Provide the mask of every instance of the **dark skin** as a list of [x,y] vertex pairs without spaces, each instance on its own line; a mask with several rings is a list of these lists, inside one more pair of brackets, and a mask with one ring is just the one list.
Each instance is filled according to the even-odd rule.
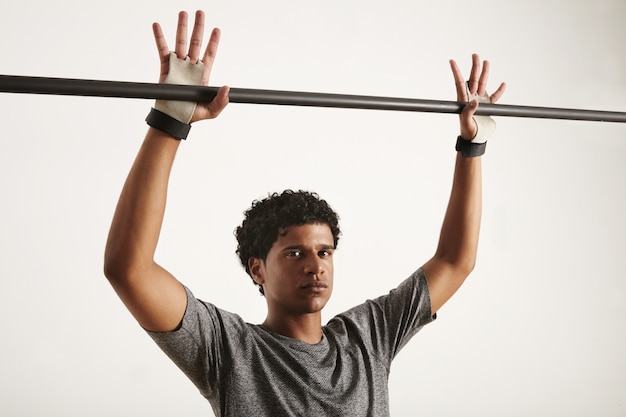
[[249,267],[254,280],[263,287],[268,308],[268,312],[263,326],[277,333],[316,344],[321,338],[321,312],[332,294],[334,273],[333,262],[334,244],[332,232],[327,224],[316,223],[289,227],[284,235],[279,235],[270,250],[265,260],[254,258],[249,259]]
[[[179,326],[186,308],[186,294],[181,283],[153,259],[163,220],[170,172],[180,141],[159,130],[149,128],[120,196],[110,231],[105,253],[105,274],[124,303],[143,328],[153,331],[171,331]],[[333,270],[333,238],[327,225],[290,226],[286,234],[278,237],[266,259],[251,258],[248,263],[254,280],[263,286],[268,306],[268,313],[263,325],[271,331],[311,343],[318,343],[322,336],[321,312],[332,292]],[[433,315],[455,293],[472,270],[476,260],[481,213],[481,158],[462,158],[459,153],[456,158],[453,185],[436,252],[423,266],[429,285]],[[175,52],[182,60],[188,55],[193,63],[200,58],[205,66],[202,85],[208,85],[210,72],[216,55],[221,32],[214,28],[204,53],[200,57],[204,25],[204,13],[198,11],[196,15],[191,37],[187,39],[187,12],[179,13]],[[228,87],[222,87],[211,103],[198,103],[191,122],[216,118],[228,103]],[[490,64],[474,55],[468,83],[471,93],[485,94]],[[476,135],[476,126],[472,117],[479,104],[473,100],[460,115],[460,135],[469,140]],[[154,23],[153,30],[161,62],[160,82],[164,80],[169,68],[168,59],[170,50],[159,25]],[[466,83],[456,63],[450,60],[459,101],[467,101]],[[495,104],[504,91],[506,85],[502,84],[491,96],[490,101]]]
[[[119,200],[111,226],[105,252],[105,274],[124,303],[143,328],[154,331],[167,331],[175,329],[179,325],[186,307],[186,294],[180,282],[165,269],[155,262],[154,255],[163,219],[170,172],[180,141],[161,131],[149,128],[141,148],[130,171]],[[180,12],[178,22],[175,49],[178,58],[183,59],[188,54],[192,62],[197,62],[200,56],[204,27],[204,13],[197,12],[191,38],[187,44],[187,12]],[[191,122],[216,118],[228,103],[228,87],[222,87],[212,102],[197,104]],[[208,85],[210,72],[216,55],[221,32],[214,28],[202,57],[205,67],[202,85]],[[155,23],[152,27],[161,62],[160,83],[164,80],[169,68],[169,48],[159,24]]]

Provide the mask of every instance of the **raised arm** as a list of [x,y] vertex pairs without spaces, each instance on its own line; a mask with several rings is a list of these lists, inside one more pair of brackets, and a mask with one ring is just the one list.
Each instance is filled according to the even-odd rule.
[[[105,274],[121,299],[143,328],[153,331],[171,331],[180,324],[186,307],[186,295],[183,287],[171,274],[155,262],[154,257],[164,216],[169,177],[176,152],[180,143],[180,139],[164,131],[150,127],[128,176],[120,196],[111,226],[106,246],[104,268]],[[175,52],[177,60],[183,60],[189,56],[188,63],[195,64],[199,62],[204,28],[204,14],[199,11],[196,15],[191,41],[187,43],[187,13],[179,12]],[[183,124],[216,117],[228,103],[228,88],[223,87],[212,102],[203,104],[190,103],[187,120],[178,120]],[[155,22],[153,30],[161,62],[160,82],[167,82],[166,78],[170,73],[170,51],[159,25]],[[207,85],[211,68],[216,54],[220,36],[219,29],[214,29],[201,61],[204,65],[200,70],[202,85]],[[156,103],[162,105],[166,110],[169,103]]]
[[[433,315],[456,292],[473,269],[476,259],[481,218],[482,196],[481,157],[463,157],[461,152],[457,152],[453,182],[450,198],[441,230],[439,242],[435,255],[423,267],[429,285]],[[473,95],[485,96],[490,64],[486,60],[482,63],[475,53],[472,57],[472,67],[469,80],[467,84],[455,61],[449,61],[454,76],[458,102],[468,102],[468,92]],[[477,134],[478,130],[473,115],[478,106],[478,100],[473,100],[465,108],[460,116],[460,135],[464,140],[471,141]],[[504,82],[489,98],[491,103],[495,103],[505,90]]]

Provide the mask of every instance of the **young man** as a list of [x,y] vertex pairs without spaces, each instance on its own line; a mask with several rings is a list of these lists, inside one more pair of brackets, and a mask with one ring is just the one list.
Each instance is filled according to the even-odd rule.
[[[473,99],[460,114],[460,134],[451,196],[435,255],[390,293],[348,310],[322,325],[321,312],[333,290],[333,254],[340,236],[337,214],[314,193],[287,191],[253,203],[237,233],[237,253],[245,269],[265,297],[269,311],[262,325],[245,324],[238,316],[196,299],[190,291],[153,259],[164,214],[169,175],[180,139],[186,136],[192,122],[216,117],[228,104],[228,87],[222,87],[211,103],[157,102],[147,119],[150,128],[124,185],[110,230],[105,257],[105,275],[137,321],[188,376],[208,400],[217,416],[343,415],[356,416],[384,416],[389,414],[387,383],[390,364],[395,355],[421,327],[431,321],[440,307],[452,296],[472,270],[475,262],[481,214],[481,156],[486,133],[493,129],[488,122],[472,116],[479,103]],[[221,32],[214,28],[204,55],[200,57],[205,14],[197,11],[191,41],[187,43],[187,13],[179,13],[175,51],[171,54],[158,23],[152,26],[161,60],[161,82],[207,84]],[[456,85],[458,101],[467,101],[475,95],[494,103],[506,88],[503,83],[490,98],[485,93],[489,64],[474,56],[469,80],[466,84],[455,62],[450,61]]]

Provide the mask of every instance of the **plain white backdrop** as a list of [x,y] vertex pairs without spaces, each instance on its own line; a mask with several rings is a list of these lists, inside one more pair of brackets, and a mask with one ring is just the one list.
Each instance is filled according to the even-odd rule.
[[[626,416],[626,279],[626,128],[623,124],[510,118],[501,117],[484,159],[484,213],[478,264],[467,283],[440,312],[438,321],[424,328],[397,357],[390,376],[391,410],[393,416]],[[158,62],[150,24],[159,20],[172,43],[177,11],[204,9],[209,26],[220,26],[224,34],[210,85],[454,100],[455,96],[448,60],[454,57],[467,74],[473,51],[492,61],[491,88],[505,80],[509,87],[500,103],[626,111],[626,4],[623,0],[427,1],[133,1],[4,1],[0,15],[0,74],[156,82]],[[144,100],[0,94],[0,187],[0,416],[211,416],[210,406],[131,318],[102,274],[103,249],[118,194],[146,129],[144,119],[152,103]],[[265,303],[236,261],[233,231],[252,200],[286,188],[315,190],[341,215],[344,235],[337,251],[335,292],[324,318],[390,290],[433,254],[450,189],[458,123],[454,115],[231,104],[219,119],[196,124],[177,156],[157,260],[201,297],[256,324],[264,319]]]

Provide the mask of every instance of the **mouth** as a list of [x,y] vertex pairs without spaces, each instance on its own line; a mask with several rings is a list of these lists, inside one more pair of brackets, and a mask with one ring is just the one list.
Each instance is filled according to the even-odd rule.
[[327,283],[321,282],[310,282],[305,284],[300,287],[301,289],[310,291],[315,292],[321,292],[327,289],[328,287]]

